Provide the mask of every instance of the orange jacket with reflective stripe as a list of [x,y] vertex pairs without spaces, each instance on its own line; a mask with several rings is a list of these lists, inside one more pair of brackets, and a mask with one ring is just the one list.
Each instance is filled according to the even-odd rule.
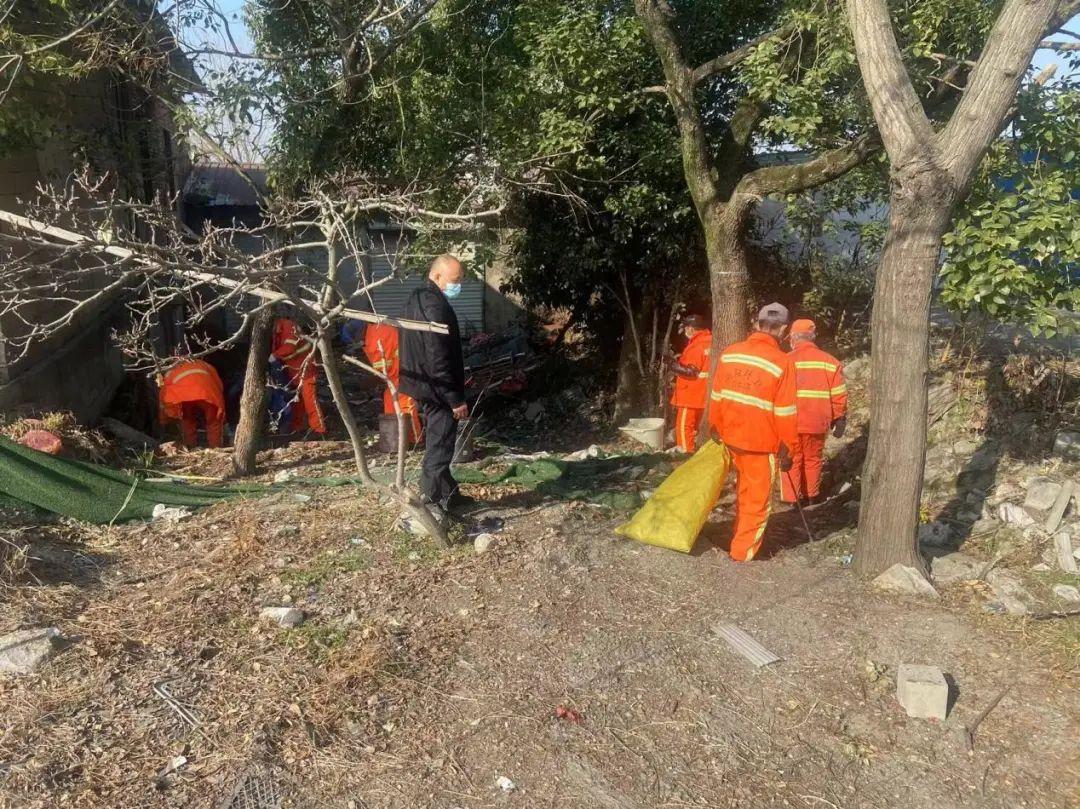
[[303,335],[293,321],[287,318],[280,318],[275,323],[273,336],[272,351],[273,356],[278,359],[295,374],[303,371],[305,376],[314,375],[317,367],[315,358],[311,353],[314,347],[313,342]]
[[201,359],[179,362],[165,374],[159,393],[160,413],[161,422],[181,419],[181,406],[188,402],[206,402],[216,406],[220,413],[224,415],[225,407],[222,381],[213,366]]
[[798,344],[789,354],[794,364],[796,381],[797,427],[799,433],[812,434],[825,434],[834,421],[846,414],[847,400],[846,387],[841,365],[838,360],[811,342],[807,341]]
[[398,331],[393,325],[381,324],[368,324],[365,332],[364,351],[373,367],[378,371],[384,373],[397,385],[399,377],[399,338]]
[[763,332],[755,332],[747,339],[729,346],[721,353],[712,385],[709,418],[710,426],[716,430],[725,444],[744,451],[776,453],[782,441],[792,450],[797,442],[794,368],[789,355],[782,351],[776,339]]
[[695,333],[679,356],[679,364],[686,366],[695,366],[700,369],[697,378],[686,378],[676,375],[671,404],[677,407],[704,409],[707,392],[707,382],[710,363],[710,349],[712,338],[711,331],[703,330]]

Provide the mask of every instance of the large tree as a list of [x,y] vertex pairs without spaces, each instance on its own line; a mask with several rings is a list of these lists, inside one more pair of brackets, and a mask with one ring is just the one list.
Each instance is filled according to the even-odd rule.
[[1079,3],[1056,0],[1006,0],[970,73],[955,110],[944,125],[935,128],[912,81],[885,0],[847,0],[847,10],[862,76],[890,163],[889,227],[876,278],[872,327],[871,421],[856,550],[857,570],[873,574],[897,562],[922,569],[916,537],[926,444],[929,316],[933,281],[954,208],[967,194],[977,168],[1015,108],[1017,95],[1038,44],[1076,12]]

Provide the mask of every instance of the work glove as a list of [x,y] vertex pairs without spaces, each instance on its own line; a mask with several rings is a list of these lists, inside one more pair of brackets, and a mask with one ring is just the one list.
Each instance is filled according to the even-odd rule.
[[843,437],[846,429],[846,416],[841,416],[832,423],[832,433],[834,437],[838,439]]
[[693,365],[684,365],[678,363],[674,364],[672,369],[675,374],[681,377],[695,379],[700,372],[699,368]]
[[778,455],[779,468],[785,473],[790,471],[793,465],[792,457],[788,448],[782,441],[779,446]]

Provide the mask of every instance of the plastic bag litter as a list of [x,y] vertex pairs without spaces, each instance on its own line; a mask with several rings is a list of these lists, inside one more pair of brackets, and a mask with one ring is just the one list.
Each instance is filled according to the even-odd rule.
[[710,512],[718,500],[730,467],[730,453],[723,444],[711,440],[668,476],[630,521],[616,528],[615,533],[642,542],[686,553],[690,552]]

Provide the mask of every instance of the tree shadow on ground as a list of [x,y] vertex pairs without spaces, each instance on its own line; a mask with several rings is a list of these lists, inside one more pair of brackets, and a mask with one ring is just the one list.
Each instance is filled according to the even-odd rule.
[[940,547],[926,548],[932,556],[950,552],[963,546],[972,536],[973,525],[984,515],[988,500],[1000,479],[1001,467],[1007,457],[1036,463],[1049,455],[1064,402],[1075,401],[1080,393],[1080,381],[1068,374],[1063,358],[1050,352],[1013,354],[998,341],[983,341],[977,352],[987,365],[982,373],[986,410],[976,448],[970,454],[964,438],[944,450],[966,457],[956,477],[951,497],[939,511],[939,518],[950,527],[949,541]]
[[113,555],[88,550],[46,530],[36,531],[33,540],[23,543],[25,557],[22,569],[18,577],[19,583],[25,586],[43,586],[72,585],[84,589],[92,588],[101,584],[103,578],[115,563]]

